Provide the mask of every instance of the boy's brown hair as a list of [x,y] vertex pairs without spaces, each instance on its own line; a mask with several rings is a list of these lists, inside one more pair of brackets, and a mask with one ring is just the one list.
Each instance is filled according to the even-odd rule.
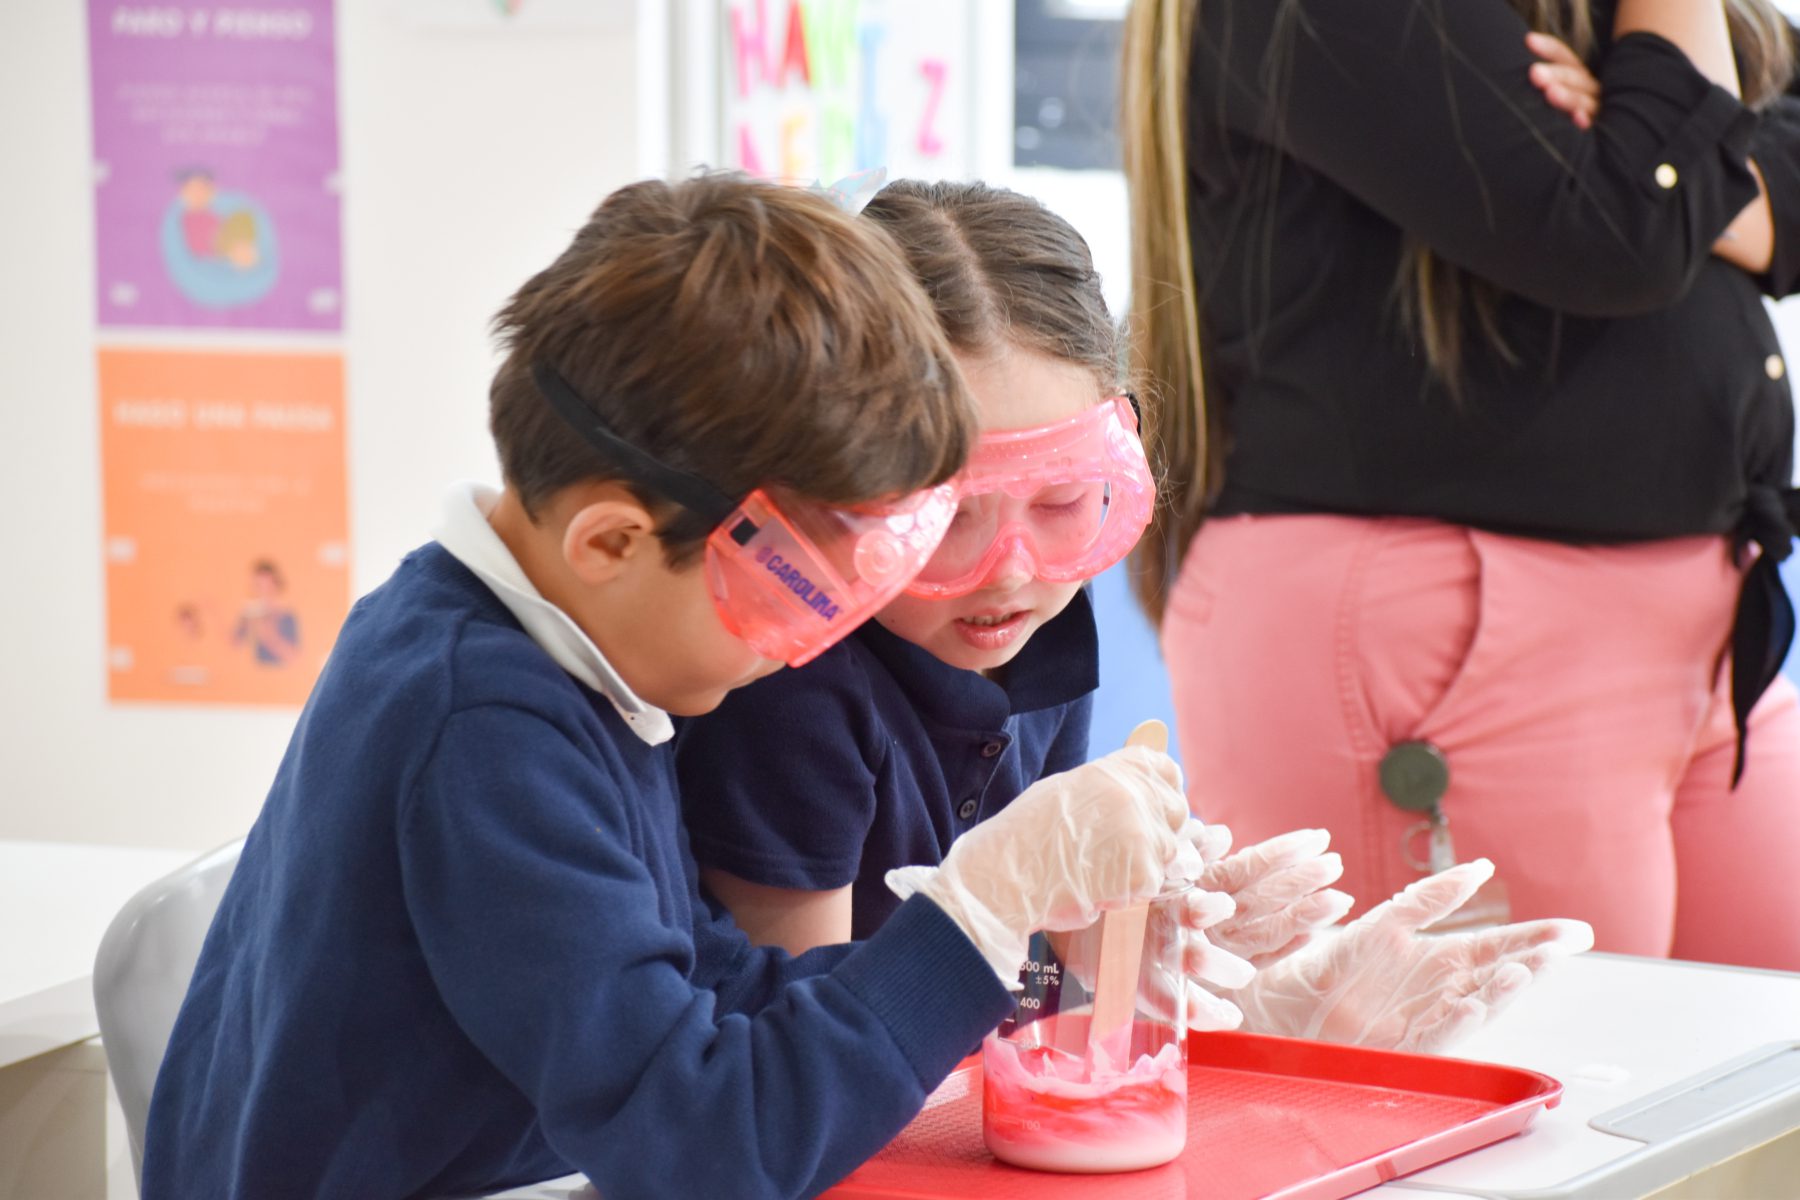
[[925,182],[898,179],[881,190],[863,212],[893,236],[928,295],[953,348],[968,355],[987,355],[1011,342],[1091,369],[1102,389],[1124,390],[1124,359],[1118,326],[1109,314],[1088,245],[1074,227],[1031,197],[978,182]]
[[692,560],[710,530],[707,521],[646,491],[568,426],[535,387],[532,366],[543,362],[563,377],[614,434],[666,465],[704,478],[731,497],[771,484],[818,502],[848,507],[945,481],[961,467],[976,437],[976,416],[932,309],[893,244],[874,224],[850,216],[824,195],[735,175],[709,174],[674,183],[651,181],[630,185],[608,196],[558,259],[520,288],[493,321],[507,354],[490,388],[490,424],[505,478],[534,520],[557,491],[591,479],[618,479],[657,515],[666,558],[676,567]]

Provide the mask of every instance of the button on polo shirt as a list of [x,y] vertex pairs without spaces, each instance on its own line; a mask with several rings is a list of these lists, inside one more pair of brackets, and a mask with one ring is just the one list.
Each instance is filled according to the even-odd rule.
[[954,839],[975,823],[992,816],[1038,778],[1085,763],[1098,656],[1092,605],[1084,589],[1059,616],[1038,630],[997,681],[950,665],[872,622],[806,667],[783,671],[731,693],[715,712],[679,722],[677,758],[690,842],[699,863],[766,886],[816,890],[853,886],[853,937],[870,935],[899,904],[883,881],[892,866],[939,863]]

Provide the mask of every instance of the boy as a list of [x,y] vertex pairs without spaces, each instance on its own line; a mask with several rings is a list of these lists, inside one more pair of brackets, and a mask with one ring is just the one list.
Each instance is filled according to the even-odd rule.
[[1171,867],[1194,866],[1174,764],[1147,752],[1116,755],[1048,780],[952,855],[874,940],[798,956],[753,948],[700,894],[679,819],[668,717],[709,711],[730,688],[816,654],[908,582],[949,517],[944,495],[926,490],[956,472],[974,435],[973,410],[926,301],[885,236],[816,195],[725,176],[633,185],[609,197],[558,260],[524,286],[496,319],[509,351],[491,389],[491,422],[507,487],[453,494],[437,537],[355,607],[307,706],[207,939],[159,1077],[146,1129],[145,1198],[405,1197],[484,1192],[580,1170],[609,1198],[814,1195],[880,1147],[1012,1003],[1007,989],[1032,928],[1081,925],[1103,905],[1147,898]]

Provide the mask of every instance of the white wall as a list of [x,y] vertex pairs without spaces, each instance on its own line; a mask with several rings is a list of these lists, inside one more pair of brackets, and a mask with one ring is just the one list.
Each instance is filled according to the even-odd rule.
[[[456,478],[496,476],[485,428],[485,386],[493,364],[485,322],[514,287],[557,253],[604,192],[663,164],[638,127],[637,88],[659,88],[655,29],[641,28],[635,14],[659,11],[657,0],[595,0],[608,17],[601,27],[488,31],[419,28],[415,0],[338,0],[345,241],[353,590],[360,594],[381,581],[404,552],[425,539],[442,486]],[[0,837],[202,848],[240,835],[255,816],[296,713],[210,707],[109,706],[106,697],[92,301],[93,244],[84,5],[77,0],[0,4],[0,155],[7,183],[0,204],[0,490],[8,571],[0,589]],[[433,5],[491,10],[486,0],[430,0]]]
[[[496,474],[484,426],[485,384],[493,362],[484,323],[511,289],[552,256],[603,193],[633,177],[664,173],[671,132],[688,160],[707,107],[700,92],[671,97],[665,39],[671,12],[690,22],[705,0],[590,0],[604,27],[484,32],[475,16],[463,30],[419,28],[418,13],[489,13],[490,0],[337,0],[344,177],[353,590],[367,591],[425,534],[447,481]],[[0,535],[11,568],[0,588],[0,836],[200,848],[238,836],[253,818],[293,723],[293,711],[107,705],[105,693],[100,507],[93,368],[92,223],[83,3],[78,0],[0,3],[0,158],[9,185],[0,199],[0,502],[11,519]],[[1126,284],[1124,191],[1116,174],[1011,169],[1011,56],[996,51],[977,83],[975,141],[983,175],[1040,197],[1089,236],[1115,312],[1122,310]],[[1095,748],[1108,750],[1137,719],[1167,711],[1167,685],[1153,640],[1115,577],[1099,583],[1105,629]],[[978,37],[987,46],[1011,45],[1011,4],[981,0]],[[1800,300],[1779,307],[1776,318],[1790,347],[1800,347]]]

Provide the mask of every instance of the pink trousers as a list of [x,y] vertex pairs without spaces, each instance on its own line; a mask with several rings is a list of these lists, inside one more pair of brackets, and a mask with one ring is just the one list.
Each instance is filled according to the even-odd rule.
[[1442,749],[1452,773],[1444,802],[1457,858],[1491,857],[1507,887],[1513,919],[1571,915],[1593,923],[1601,950],[1800,970],[1800,710],[1793,685],[1778,679],[1754,711],[1744,780],[1729,787],[1735,745],[1724,653],[1741,579],[1724,538],[1698,537],[1619,547],[1580,547],[1494,535],[1426,520],[1279,516],[1215,519],[1201,530],[1172,592],[1162,633],[1191,800],[1197,814],[1230,826],[1241,845],[1299,827],[1327,827],[1346,864],[1344,887],[1366,908],[1420,876],[1402,843],[1421,818],[1391,806],[1378,785],[1377,764],[1394,743],[1421,738]]

